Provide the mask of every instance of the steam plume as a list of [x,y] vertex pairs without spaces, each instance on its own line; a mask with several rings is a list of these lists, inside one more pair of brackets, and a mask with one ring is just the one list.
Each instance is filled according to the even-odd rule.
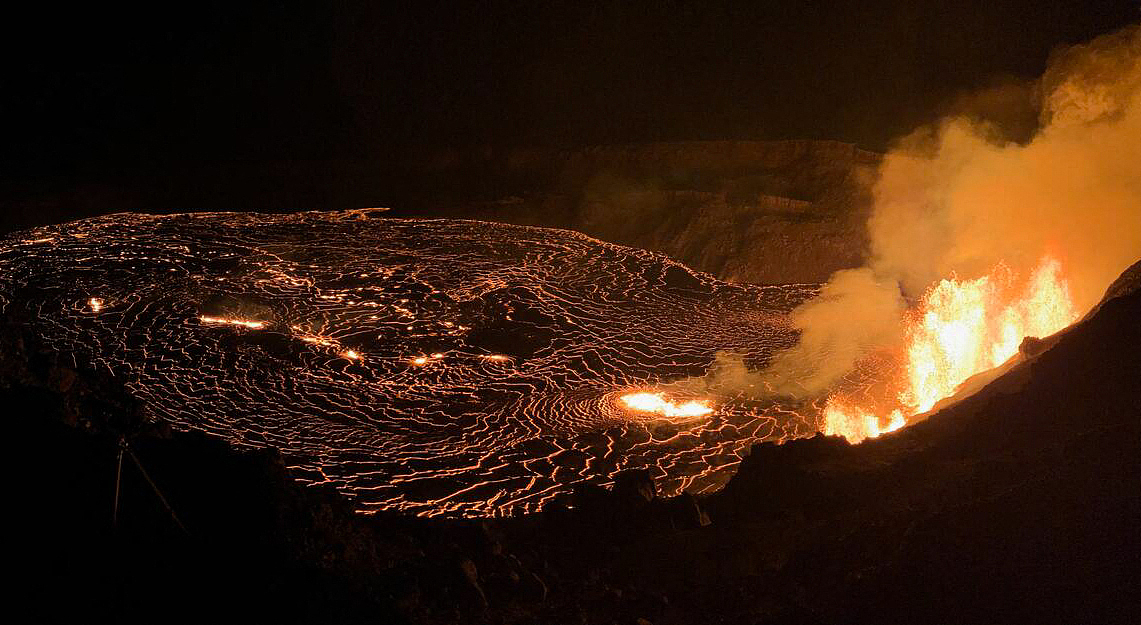
[[[1115,277],[1141,256],[1141,28],[1133,27],[1056,53],[1034,90],[1038,97],[1039,129],[1025,144],[1006,141],[991,121],[959,116],[913,132],[886,155],[874,190],[875,206],[868,224],[872,252],[866,268],[836,272],[818,297],[793,312],[793,323],[803,332],[798,346],[777,355],[766,370],[745,378],[750,385],[762,381],[778,394],[797,395],[824,391],[872,349],[889,346],[898,340],[903,297],[918,298],[935,281],[953,275],[963,278],[980,277],[1000,261],[1026,277],[1045,253],[1061,261],[1069,281],[1074,305],[1082,312],[1092,307]],[[723,360],[714,371],[726,370],[730,363]]]
[[870,268],[837,271],[823,288],[819,296],[799,307],[792,314],[792,324],[801,331],[799,343],[795,347],[777,354],[767,370],[761,377],[768,389],[780,395],[797,396],[814,395],[827,389],[871,349],[893,346],[902,338],[899,319],[905,305],[895,282],[879,280]]

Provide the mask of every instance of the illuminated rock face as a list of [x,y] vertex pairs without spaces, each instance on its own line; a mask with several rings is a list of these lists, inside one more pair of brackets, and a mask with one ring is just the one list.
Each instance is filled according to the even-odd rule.
[[[427,202],[417,215],[473,217],[510,223],[570,228],[607,241],[660,252],[727,281],[772,284],[826,281],[834,271],[864,265],[867,246],[867,224],[872,206],[871,186],[876,178],[881,156],[836,141],[692,141],[594,147],[573,151],[518,150],[500,154],[490,151],[433,161],[443,179],[434,186],[462,181],[451,197],[463,197],[482,184],[490,187],[474,197],[493,197],[505,188],[519,189],[500,201],[455,202],[450,196]],[[470,181],[474,162],[481,178]]]
[[710,415],[675,420],[628,409],[618,398],[661,382],[703,373],[718,350],[734,350],[757,362],[794,341],[783,314],[814,293],[813,287],[751,287],[725,284],[649,252],[607,244],[576,233],[470,221],[379,219],[375,213],[350,211],[288,215],[206,214],[159,217],[121,214],[18,233],[0,241],[0,308],[32,318],[31,329],[49,348],[74,356],[80,366],[109,370],[140,400],[147,415],[180,429],[207,432],[243,446],[280,448],[300,480],[334,485],[365,512],[392,508],[423,515],[484,516],[534,511],[582,482],[609,484],[616,471],[649,468],[663,494],[719,488],[752,442],[808,434],[815,428],[788,407],[723,397]]

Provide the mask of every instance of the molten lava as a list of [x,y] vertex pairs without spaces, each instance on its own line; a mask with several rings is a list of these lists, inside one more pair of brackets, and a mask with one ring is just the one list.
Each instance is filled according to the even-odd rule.
[[899,429],[905,425],[906,421],[900,409],[893,410],[886,425],[881,425],[880,418],[873,412],[858,406],[848,404],[838,398],[831,398],[826,405],[824,413],[825,426],[823,430],[825,434],[843,436],[854,443],[866,438],[870,438]]
[[238,326],[250,329],[262,329],[267,323],[263,321],[227,318],[206,316],[200,316],[199,319],[202,323],[211,324],[221,324]]
[[628,409],[640,412],[658,414],[668,417],[696,417],[708,415],[714,411],[707,401],[692,400],[680,403],[666,399],[662,393],[637,392],[625,395],[620,398]]
[[873,410],[836,396],[828,400],[823,416],[825,433],[842,435],[855,442],[903,427],[908,417],[930,411],[939,400],[950,396],[971,376],[1001,365],[1016,355],[1023,338],[1048,336],[1068,326],[1078,317],[1058,260],[1045,256],[1028,280],[1022,281],[1005,265],[1000,263],[988,274],[973,280],[944,279],[929,289],[919,306],[907,317],[900,391],[897,398],[899,407],[891,412],[886,423]]

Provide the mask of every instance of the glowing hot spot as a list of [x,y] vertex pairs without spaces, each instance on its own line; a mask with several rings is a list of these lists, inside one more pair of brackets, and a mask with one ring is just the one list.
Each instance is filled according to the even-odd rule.
[[240,326],[250,329],[262,329],[266,324],[266,322],[254,320],[248,320],[206,316],[200,316],[199,318],[202,323],[213,324],[220,324]]
[[635,411],[658,414],[668,417],[695,417],[707,415],[714,411],[707,401],[697,400],[692,400],[680,403],[666,399],[662,393],[637,392],[624,395],[620,399],[627,408]]

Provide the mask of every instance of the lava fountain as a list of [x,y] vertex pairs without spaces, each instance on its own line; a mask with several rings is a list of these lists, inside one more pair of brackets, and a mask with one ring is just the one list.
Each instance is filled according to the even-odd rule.
[[1016,355],[1023,338],[1049,336],[1068,326],[1078,318],[1060,262],[1046,255],[1028,278],[1022,281],[1006,264],[999,263],[986,275],[971,280],[943,279],[928,290],[919,305],[905,317],[905,343],[900,371],[895,374],[900,388],[895,399],[898,405],[883,418],[873,409],[838,394],[829,398],[823,412],[824,433],[841,435],[855,442],[901,428],[911,417],[930,411],[937,402],[954,394],[969,377],[1004,364]]

